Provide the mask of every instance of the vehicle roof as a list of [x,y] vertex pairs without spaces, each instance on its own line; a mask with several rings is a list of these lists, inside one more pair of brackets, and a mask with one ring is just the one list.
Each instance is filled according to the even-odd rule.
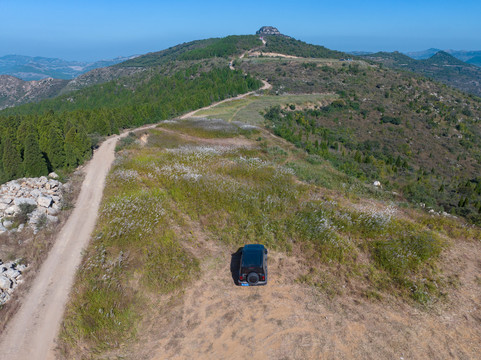
[[244,246],[243,251],[250,251],[263,250],[265,249],[264,245],[260,244],[248,244]]
[[251,244],[245,245],[243,249],[242,260],[241,267],[262,267],[263,263],[263,259],[264,255],[263,252],[265,248],[262,244]]

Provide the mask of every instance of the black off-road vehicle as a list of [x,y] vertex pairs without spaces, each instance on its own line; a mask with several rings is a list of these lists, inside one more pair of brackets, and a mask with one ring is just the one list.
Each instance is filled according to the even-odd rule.
[[242,250],[238,280],[238,284],[242,286],[250,286],[267,285],[267,250],[262,244],[250,244],[245,246]]

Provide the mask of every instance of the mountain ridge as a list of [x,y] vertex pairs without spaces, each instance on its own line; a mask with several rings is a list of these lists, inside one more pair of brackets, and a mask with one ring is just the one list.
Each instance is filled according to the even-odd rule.
[[381,63],[391,68],[405,70],[420,74],[427,77],[454,87],[462,91],[476,95],[481,97],[481,68],[471,64],[463,62],[447,52],[443,51],[439,51],[427,59],[417,60],[412,58],[405,54],[398,52],[380,52],[372,54],[360,56],[362,58],[374,61],[374,62]]
[[405,52],[405,54],[412,58],[416,60],[422,60],[427,59],[431,57],[437,53],[441,51],[445,52],[464,62],[470,63],[481,67],[481,50],[460,50],[446,49],[444,50],[435,48],[431,48],[426,50],[418,51]]
[[58,58],[51,58],[39,56],[11,55],[0,56],[0,75],[9,75],[14,76],[25,81],[40,80],[51,77],[52,78],[68,80],[73,79],[93,69],[110,66],[136,57],[137,55],[122,57],[117,57],[113,59],[104,59],[90,62],[86,61],[71,61]]
[[[100,84],[120,78],[129,76],[147,69],[158,68],[159,71],[168,71],[163,65],[170,63],[180,64],[190,62],[188,66],[209,59],[215,59],[219,62],[226,61],[233,57],[254,49],[260,49],[264,46],[258,35],[232,35],[222,38],[212,38],[192,41],[154,52],[132,57],[125,61],[106,67],[92,70],[64,83],[59,82],[64,87],[55,87],[58,91],[37,91],[38,96],[25,97],[21,95],[21,90],[8,96],[8,92],[4,90],[5,96],[0,97],[0,110],[27,102],[35,102],[61,95],[93,85]],[[330,50],[322,46],[309,44],[282,34],[280,35],[264,35],[267,40],[266,51],[282,54],[316,58],[341,58],[346,55],[341,52]],[[30,86],[34,87],[39,83],[34,83]]]

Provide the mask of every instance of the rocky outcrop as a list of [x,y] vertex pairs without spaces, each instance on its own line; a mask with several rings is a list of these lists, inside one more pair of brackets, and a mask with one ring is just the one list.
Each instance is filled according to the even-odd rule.
[[283,36],[279,31],[277,28],[270,26],[262,26],[256,33],[256,35],[264,36],[269,35],[274,35]]
[[22,214],[28,217],[27,222],[36,232],[40,226],[48,222],[54,222],[58,221],[57,215],[61,209],[62,195],[62,183],[55,178],[59,177],[54,173],[50,173],[49,177],[31,178],[25,178],[11,181],[0,186],[0,234],[9,231],[20,231],[24,228],[23,224],[17,224],[16,218]]
[[22,264],[19,264],[19,260],[4,263],[0,259],[0,306],[6,303],[10,298],[14,290],[22,281],[22,274],[25,270],[27,266]]

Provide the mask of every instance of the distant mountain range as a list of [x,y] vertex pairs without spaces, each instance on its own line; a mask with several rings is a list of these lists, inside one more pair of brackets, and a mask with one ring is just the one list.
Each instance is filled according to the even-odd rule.
[[119,57],[109,60],[103,60],[92,62],[70,61],[56,58],[36,57],[17,55],[7,55],[0,58],[0,75],[10,75],[26,81],[39,80],[49,78],[69,80],[94,69],[111,66],[136,57],[137,56]]
[[[479,66],[481,66],[481,51],[452,50],[444,50],[445,53],[447,53],[460,60],[467,63]],[[433,48],[427,50],[415,52],[410,52],[404,53],[414,59],[418,60],[427,59],[431,57],[442,50]]]
[[[456,50],[447,49],[449,50],[443,50],[435,48],[431,48],[426,50],[421,51],[407,52],[402,53],[408,56],[413,59],[418,60],[424,60],[430,58],[439,52],[443,52],[449,54],[457,59],[467,63],[481,67],[481,50],[478,51]],[[357,56],[371,55],[375,52],[361,51],[352,51],[348,53]]]
[[[481,96],[481,68],[463,61],[444,51],[439,51],[430,57],[418,60],[399,52],[381,52],[362,56],[363,58],[383,63],[386,67],[405,70],[421,74],[430,78],[452,86],[469,93]],[[418,53],[418,56],[427,56],[428,52]]]

